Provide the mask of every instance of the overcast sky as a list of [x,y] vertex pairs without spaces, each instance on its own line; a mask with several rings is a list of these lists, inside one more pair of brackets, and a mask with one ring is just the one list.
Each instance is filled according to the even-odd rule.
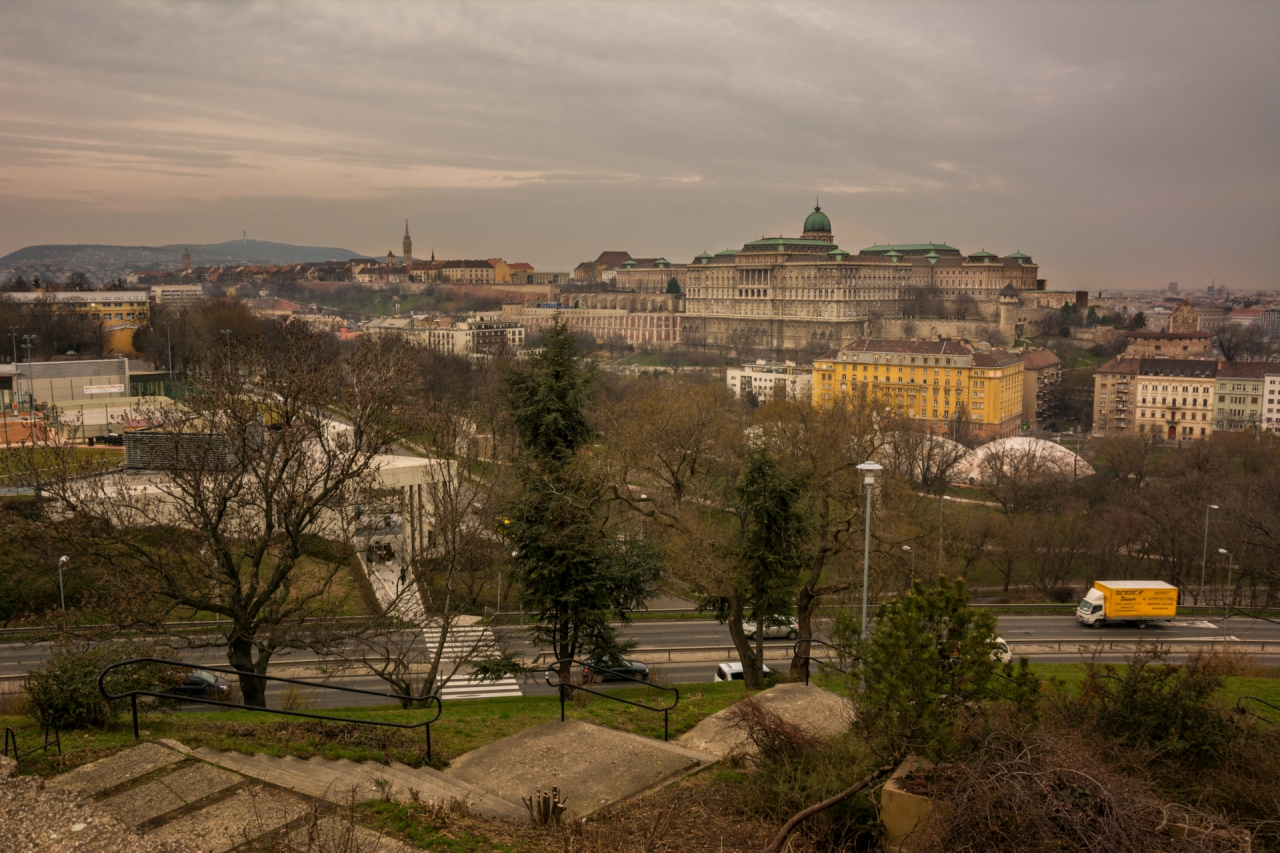
[[507,258],[563,270],[608,248],[682,261],[767,235],[795,235],[818,195],[841,245],[853,251],[873,243],[943,241],[966,251],[1027,252],[1055,288],[1202,287],[1211,281],[1248,290],[1280,286],[1280,3],[685,3],[303,4],[6,2],[0,8],[0,255],[32,243],[208,243],[241,236],[382,254],[398,245],[407,217],[418,256]]

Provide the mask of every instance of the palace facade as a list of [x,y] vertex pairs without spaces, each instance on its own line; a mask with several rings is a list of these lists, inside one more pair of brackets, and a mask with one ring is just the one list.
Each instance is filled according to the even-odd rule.
[[874,320],[900,318],[908,301],[922,297],[952,299],[966,296],[989,303],[994,314],[1001,292],[1010,287],[1018,291],[1044,289],[1031,257],[1017,252],[1004,258],[985,251],[967,255],[943,243],[873,246],[854,255],[836,246],[828,216],[818,206],[806,217],[800,238],[763,238],[717,254],[700,254],[686,267],[684,332],[717,343],[749,342],[759,348],[777,350],[827,350],[855,337],[868,337]]

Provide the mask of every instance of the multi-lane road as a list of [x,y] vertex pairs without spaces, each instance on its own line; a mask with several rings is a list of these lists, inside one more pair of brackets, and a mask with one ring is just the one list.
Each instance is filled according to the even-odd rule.
[[[1143,629],[1120,625],[1094,629],[1083,628],[1073,616],[1012,614],[998,616],[998,633],[1013,646],[1015,654],[1025,654],[1037,662],[1064,663],[1081,661],[1080,645],[1147,639],[1178,647],[1179,641],[1219,639],[1256,650],[1258,643],[1274,644],[1256,657],[1271,663],[1280,663],[1280,624],[1238,617],[1205,621],[1194,615],[1167,623],[1154,623]],[[622,638],[636,642],[641,657],[649,660],[669,683],[684,684],[710,681],[717,665],[716,659],[688,660],[693,656],[708,658],[718,653],[697,655],[680,649],[720,647],[719,660],[734,660],[727,628],[711,620],[638,621],[621,629]],[[49,643],[0,643],[0,681],[12,681],[49,656]],[[272,673],[294,673],[322,663],[312,652],[277,653],[272,662]],[[498,628],[500,642],[532,659],[538,652],[521,628]],[[373,703],[380,700],[324,690],[317,698],[320,707]],[[224,652],[215,648],[186,650],[181,659],[210,666],[226,664]],[[385,683],[374,677],[341,678],[340,684],[378,691],[387,690]],[[520,691],[527,696],[554,693],[540,677],[520,682]],[[769,640],[766,644],[786,667],[785,654],[792,644],[789,640]],[[1119,662],[1132,647],[1126,644],[1124,648],[1103,650],[1102,659]],[[654,663],[665,656],[673,660]],[[313,671],[301,677],[314,677]],[[280,689],[273,685],[270,694]]]

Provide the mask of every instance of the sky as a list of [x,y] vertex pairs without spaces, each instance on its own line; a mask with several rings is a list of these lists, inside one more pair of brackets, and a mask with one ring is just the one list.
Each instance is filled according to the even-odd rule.
[[816,198],[831,218],[836,242],[853,251],[876,243],[945,242],[964,251],[1027,252],[1054,289],[1201,288],[1212,282],[1247,291],[1280,287],[1280,2],[641,3],[139,3],[6,0],[0,7],[0,254],[38,243],[197,244],[241,237],[347,248],[374,256],[397,251],[407,218],[416,256],[504,258],[562,271],[607,249],[682,262],[765,236],[795,236]]

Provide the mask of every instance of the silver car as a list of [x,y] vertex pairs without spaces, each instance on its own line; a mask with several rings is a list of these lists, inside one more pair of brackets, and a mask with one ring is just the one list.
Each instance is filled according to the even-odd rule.
[[[780,638],[793,639],[798,638],[798,627],[795,618],[788,618],[780,624],[766,624],[764,631],[764,639],[776,639]],[[744,623],[744,631],[747,638],[755,639],[758,627],[757,623]]]

